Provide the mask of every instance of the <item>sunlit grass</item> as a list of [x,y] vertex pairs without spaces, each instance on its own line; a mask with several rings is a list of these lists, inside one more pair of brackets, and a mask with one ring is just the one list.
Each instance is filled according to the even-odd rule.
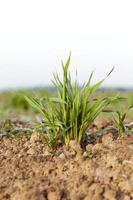
[[[93,76],[93,72],[91,73],[87,82],[80,89],[77,78],[77,72],[76,75],[76,79],[73,84],[72,80],[71,75],[69,71],[70,61],[70,55],[65,65],[62,61],[62,68],[63,74],[62,81],[59,77],[58,73],[54,73],[54,78],[53,82],[57,90],[57,96],[53,97],[46,96],[40,99],[30,98],[26,97],[26,100],[36,109],[42,114],[43,118],[42,122],[40,125],[44,133],[45,140],[49,146],[55,146],[58,139],[61,139],[65,144],[69,144],[70,140],[74,139],[81,143],[85,136],[86,132],[88,128],[105,108],[110,104],[118,99],[118,96],[113,97],[106,97],[102,98],[94,99],[92,97],[100,87],[102,83],[103,83],[105,79],[103,79],[91,86],[91,81]],[[108,77],[113,70],[113,68],[107,76]]]

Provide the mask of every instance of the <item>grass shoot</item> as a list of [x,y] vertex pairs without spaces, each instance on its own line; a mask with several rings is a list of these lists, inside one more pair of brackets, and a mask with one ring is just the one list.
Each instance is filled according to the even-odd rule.
[[[77,76],[76,74],[76,79],[73,84],[72,80],[71,75],[69,71],[71,55],[65,64],[62,61],[62,66],[63,76],[60,80],[58,73],[54,73],[54,78],[53,82],[57,90],[57,95],[54,97],[45,96],[45,97],[38,99],[26,97],[26,99],[32,107],[36,109],[42,114],[43,118],[42,122],[40,125],[41,130],[44,132],[43,136],[47,144],[52,147],[56,147],[58,139],[62,140],[65,144],[69,144],[70,140],[74,139],[81,143],[85,136],[88,128],[106,107],[118,99],[118,97],[110,97],[94,99],[93,98],[94,95],[104,81],[105,79],[100,80],[92,86],[91,85],[93,75],[93,71],[90,75],[87,82],[81,88],[78,83]],[[113,70],[113,68],[107,76],[108,77]]]

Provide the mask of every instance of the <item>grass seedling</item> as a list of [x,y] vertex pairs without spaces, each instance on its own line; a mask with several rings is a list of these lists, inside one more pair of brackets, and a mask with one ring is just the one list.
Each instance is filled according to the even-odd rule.
[[116,128],[117,128],[120,135],[124,134],[122,133],[126,133],[128,132],[128,128],[125,124],[125,122],[124,122],[126,117],[128,113],[133,107],[133,105],[131,106],[124,112],[121,110],[104,110],[104,112],[106,112],[110,113],[108,112],[112,113],[114,123],[115,123]]
[[115,160],[119,163],[117,164],[122,164],[123,162],[123,158],[119,157]]
[[[73,84],[69,70],[70,62],[70,55],[65,65],[62,61],[62,66],[63,76],[62,81],[59,77],[58,73],[54,73],[54,78],[53,82],[57,90],[57,97],[52,97],[46,96],[40,99],[30,98],[26,97],[26,100],[36,109],[41,113],[43,117],[43,121],[40,125],[40,127],[44,133],[44,138],[46,142],[49,146],[56,146],[57,140],[59,139],[65,143],[65,144],[69,144],[70,140],[74,139],[81,143],[85,135],[88,128],[106,107],[117,99],[117,97],[110,97],[95,99],[92,98],[96,91],[98,90],[105,79],[103,79],[91,86],[91,82],[93,75],[93,71],[90,75],[87,83],[85,83],[80,89],[77,79],[77,74],[76,79]],[[113,68],[107,76],[108,77],[113,70]]]
[[22,127],[18,124],[13,123],[11,120],[6,120],[2,126],[0,130],[0,137],[5,135],[9,136],[13,138],[18,138],[23,136],[24,135],[28,137],[33,133],[33,130],[30,128],[28,128]]

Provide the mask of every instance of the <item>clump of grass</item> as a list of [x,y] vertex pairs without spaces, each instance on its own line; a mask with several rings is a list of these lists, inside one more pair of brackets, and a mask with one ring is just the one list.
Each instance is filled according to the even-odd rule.
[[21,124],[16,124],[14,123],[10,120],[5,120],[5,121],[1,127],[0,132],[0,137],[3,136],[9,136],[13,138],[22,137],[25,133],[25,137],[26,135],[27,137],[31,135],[33,132],[34,131],[30,128],[25,128],[21,126],[19,125]]
[[124,163],[123,162],[123,158],[119,157],[115,160],[120,164]]
[[117,129],[118,129],[118,133],[121,135],[125,133],[128,133],[129,129],[129,128],[130,127],[126,126],[125,121],[125,119],[128,113],[133,107],[133,105],[132,105],[124,112],[121,110],[104,110],[104,112],[106,112],[110,113],[108,112],[112,113],[113,119],[114,122]]
[[[56,87],[57,91],[57,97],[52,97],[46,96],[40,99],[30,98],[26,97],[26,100],[36,109],[41,113],[42,113],[43,119],[42,123],[40,125],[41,130],[45,133],[43,136],[46,142],[50,146],[55,147],[59,138],[62,141],[67,145],[70,141],[70,140],[74,139],[81,143],[85,136],[86,132],[88,128],[105,108],[111,103],[115,101],[118,97],[110,97],[95,99],[92,98],[96,91],[98,90],[105,79],[103,79],[91,86],[91,81],[93,76],[93,72],[91,73],[87,82],[80,89],[77,79],[77,72],[76,75],[76,79],[73,84],[72,81],[71,75],[69,71],[70,61],[70,56],[65,64],[62,62],[63,77],[62,80],[59,78],[58,73],[54,73],[54,78],[53,82]],[[108,77],[113,70],[113,68],[107,76]]]

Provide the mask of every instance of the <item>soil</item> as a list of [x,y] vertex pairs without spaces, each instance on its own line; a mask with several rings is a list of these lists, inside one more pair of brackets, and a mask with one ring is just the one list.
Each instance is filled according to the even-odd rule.
[[21,138],[13,138],[6,136],[0,137],[0,200],[74,200],[128,200],[133,199],[133,136],[124,136],[114,139],[114,135],[110,132],[103,136],[94,144],[87,144],[85,153],[75,141],[71,141],[69,146],[60,146],[56,152],[50,153],[44,143],[40,139],[39,135],[37,133],[33,133],[30,139],[24,136]]

